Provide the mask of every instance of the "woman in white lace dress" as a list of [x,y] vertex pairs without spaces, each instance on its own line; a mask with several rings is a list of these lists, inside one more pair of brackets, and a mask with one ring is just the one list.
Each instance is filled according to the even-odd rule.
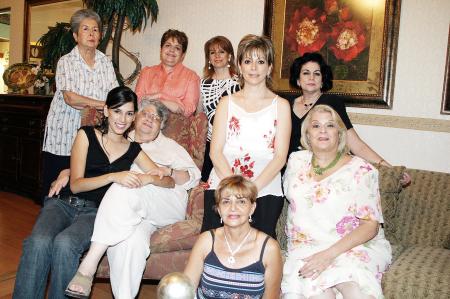
[[199,111],[204,111],[208,119],[208,127],[207,138],[204,161],[202,171],[202,181],[206,182],[213,166],[209,155],[212,132],[212,126],[217,106],[222,96],[228,95],[234,93],[239,90],[239,84],[237,80],[237,71],[236,67],[233,47],[230,41],[225,36],[215,36],[207,41],[204,46],[205,58],[205,64],[203,70],[204,77],[200,83],[201,102],[199,100]]
[[318,299],[340,298],[353,299],[383,298],[381,286],[381,276],[391,262],[391,248],[380,225],[383,221],[378,186],[378,171],[370,164],[361,158],[349,155],[346,143],[346,128],[340,117],[330,106],[318,105],[311,109],[302,125],[301,132],[301,143],[307,150],[294,152],[290,156],[284,179],[285,194],[290,203],[288,213],[286,231],[288,239],[288,254],[284,265],[282,287],[283,299],[313,298]]

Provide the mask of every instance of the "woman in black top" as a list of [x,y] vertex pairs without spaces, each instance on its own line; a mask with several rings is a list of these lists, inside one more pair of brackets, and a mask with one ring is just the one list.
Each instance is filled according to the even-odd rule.
[[[47,198],[31,234],[24,242],[22,255],[17,274],[13,298],[43,298],[49,273],[51,270],[51,279],[48,298],[65,298],[64,290],[71,278],[75,273],[81,256],[89,246],[97,208],[103,196],[111,184],[115,182],[131,188],[135,188],[145,184],[152,180],[159,180],[159,176],[139,175],[129,171],[131,164],[135,162],[147,171],[157,172],[159,168],[147,157],[138,144],[127,140],[127,133],[134,119],[134,115],[137,108],[137,98],[134,92],[126,87],[117,87],[109,92],[104,109],[105,119],[99,127],[81,127],[73,144],[71,155],[71,169],[64,172],[70,171],[70,190],[66,189],[62,191],[58,198]],[[52,196],[54,192],[50,191],[49,195]]]
[[294,99],[290,99],[291,108],[292,130],[289,150],[289,154],[299,149],[301,133],[300,128],[309,110],[316,105],[322,104],[330,106],[338,113],[347,128],[347,145],[352,153],[376,165],[392,166],[365,143],[359,136],[355,130],[347,114],[344,102],[340,97],[329,94],[322,94],[332,88],[332,75],[331,68],[325,62],[320,53],[305,53],[304,55],[295,59],[290,68],[290,77],[289,82],[291,86],[301,89],[302,95]]

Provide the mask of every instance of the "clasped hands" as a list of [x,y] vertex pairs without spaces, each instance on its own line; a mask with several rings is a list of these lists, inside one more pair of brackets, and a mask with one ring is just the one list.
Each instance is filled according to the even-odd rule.
[[299,276],[306,278],[316,279],[319,275],[331,265],[335,258],[329,250],[323,250],[308,257],[303,259],[304,263],[298,272]]

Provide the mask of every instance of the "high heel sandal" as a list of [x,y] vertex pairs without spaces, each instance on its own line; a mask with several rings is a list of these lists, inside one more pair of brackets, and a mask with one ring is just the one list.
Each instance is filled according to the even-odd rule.
[[[75,275],[70,282],[67,287],[65,291],[65,295],[75,298],[81,298],[85,299],[89,298],[91,291],[93,280],[93,276],[88,276],[84,275],[77,271]],[[71,285],[75,285],[79,286],[83,288],[83,292],[80,292],[69,289]]]

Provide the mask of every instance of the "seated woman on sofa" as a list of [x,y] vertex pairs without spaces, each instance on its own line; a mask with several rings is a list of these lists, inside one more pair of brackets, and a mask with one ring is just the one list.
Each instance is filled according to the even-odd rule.
[[[161,130],[166,124],[169,112],[167,108],[161,102],[154,100],[143,100],[140,104],[140,109],[136,116],[135,129],[128,135],[131,139],[141,144],[142,149],[159,165],[164,166],[165,176],[173,178],[175,185],[169,188],[147,185],[142,188],[129,189],[114,183],[105,195],[99,208],[93,232],[91,248],[79,268],[80,273],[88,278],[88,285],[76,277],[69,285],[70,292],[75,291],[84,295],[89,295],[91,286],[90,281],[97,268],[99,261],[107,248],[111,285],[115,297],[123,299],[133,298],[137,295],[146,264],[146,260],[150,253],[150,236],[157,229],[184,219],[187,205],[188,195],[187,191],[197,185],[200,179],[200,171],[184,148],[173,140],[164,136]],[[133,165],[131,169],[138,173],[142,172],[138,165]]]
[[[95,128],[90,126],[82,127],[78,132],[72,148],[70,175],[70,190],[65,190],[57,197],[47,197],[43,207],[30,235],[23,243],[23,251],[17,273],[13,298],[44,298],[48,275],[51,271],[50,285],[48,294],[49,298],[65,298],[64,289],[76,271],[81,256],[89,246],[98,206],[104,195],[113,182],[128,188],[136,188],[151,180],[155,182],[159,180],[159,176],[141,175],[129,171],[133,161],[147,171],[158,170],[157,166],[151,161],[136,142],[129,142],[126,138],[137,108],[137,98],[134,92],[126,87],[116,87],[108,93],[104,110],[105,117],[101,125]],[[165,182],[172,179],[164,178]],[[50,196],[55,192],[50,191]]]
[[340,117],[331,107],[324,105],[317,105],[310,111],[301,127],[302,135],[301,143],[307,150],[295,152],[290,156],[284,179],[284,189],[287,198],[290,202],[287,221],[288,252],[283,271],[282,291],[284,299],[311,298],[335,298],[336,293],[342,294],[344,298],[382,298],[381,278],[391,261],[391,248],[380,225],[383,221],[378,188],[378,171],[370,164],[358,157],[349,155],[346,143],[346,128]]
[[253,183],[238,174],[223,179],[215,191],[216,209],[223,223],[222,227],[202,233],[193,247],[189,260],[184,272],[191,280],[196,289],[197,298],[278,298],[281,278],[282,263],[280,249],[277,241],[266,234],[250,226],[252,215],[256,207],[257,188]]

